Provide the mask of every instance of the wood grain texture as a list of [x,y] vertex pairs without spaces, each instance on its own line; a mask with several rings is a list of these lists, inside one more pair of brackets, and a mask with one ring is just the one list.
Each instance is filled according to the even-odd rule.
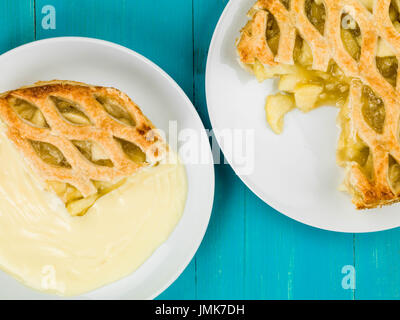
[[[196,257],[197,267],[197,298],[202,299],[243,299],[244,286],[244,262],[244,220],[245,216],[244,199],[245,186],[234,174],[231,168],[227,164],[215,165],[216,177],[216,185],[213,214],[208,230],[202,245]],[[205,95],[205,70],[209,45],[216,25],[220,15],[228,1],[224,0],[193,0],[194,65],[195,105],[206,127],[210,128]]]
[[[193,98],[193,50],[192,27],[192,5],[190,0],[157,1],[157,5],[150,1],[136,0],[36,0],[36,29],[37,39],[62,36],[80,36],[97,38],[114,42],[127,47],[147,57],[166,71],[182,87],[189,98]],[[41,26],[41,22],[44,16],[41,12],[44,5],[53,5],[56,10],[56,30],[44,30]]]
[[34,0],[24,0],[12,1],[8,0],[6,1],[0,1],[0,28],[1,32],[0,43],[0,53],[3,53],[18,46],[35,40],[34,29]]
[[356,299],[400,299],[400,228],[389,230],[390,231],[366,234],[360,234],[355,236],[355,250],[356,280]]
[[341,272],[343,266],[353,264],[353,234],[344,234],[324,231],[301,224],[278,213],[255,196],[251,191],[247,189],[246,196],[246,269],[245,275],[246,283],[245,297],[249,299],[353,299],[354,291],[350,289],[344,290],[341,285],[343,276]]
[[[400,229],[377,233],[360,235],[333,233],[315,229],[296,222],[276,212],[248,190],[228,165],[216,165],[216,192],[212,218],[204,240],[195,258],[177,281],[161,295],[159,299],[345,299],[400,298]],[[82,36],[98,38],[115,42],[137,51],[155,62],[173,77],[193,101],[206,127],[210,128],[205,95],[205,69],[209,44],[216,24],[228,0],[158,0],[156,6],[150,1],[136,0],[0,0],[0,51],[4,52],[18,45],[38,39],[60,36]],[[356,290],[343,289],[341,284],[344,276],[341,272],[343,265],[356,265]],[[43,18],[42,9],[44,5],[53,5],[56,10],[56,29],[42,29],[41,22]]]

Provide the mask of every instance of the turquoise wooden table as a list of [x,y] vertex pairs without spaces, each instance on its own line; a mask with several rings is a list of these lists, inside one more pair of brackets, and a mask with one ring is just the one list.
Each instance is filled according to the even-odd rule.
[[[158,298],[161,299],[390,299],[400,299],[400,229],[370,234],[345,234],[323,231],[300,224],[275,211],[252,194],[235,175],[229,165],[217,165],[215,202],[209,228],[198,253],[178,280]],[[45,38],[61,36],[80,36],[93,37],[111,41],[135,50],[155,62],[174,78],[193,102],[206,127],[210,127],[206,104],[204,82],[207,53],[214,28],[228,0],[0,0],[0,53],[25,43]]]

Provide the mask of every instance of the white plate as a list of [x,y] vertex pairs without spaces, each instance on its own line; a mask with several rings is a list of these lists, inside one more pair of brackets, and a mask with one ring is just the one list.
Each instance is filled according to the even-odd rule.
[[264,108],[266,96],[276,89],[276,84],[272,81],[266,81],[261,84],[239,66],[234,44],[240,30],[247,21],[246,13],[256,0],[231,0],[225,9],[215,31],[209,52],[206,75],[206,90],[209,115],[214,130],[229,129],[255,129],[254,154],[249,146],[248,156],[254,155],[254,168],[250,173],[241,171],[240,158],[236,159],[223,143],[222,138],[218,140],[226,157],[235,171],[252,191],[272,207],[284,214],[300,222],[323,229],[346,232],[368,232],[388,229],[400,226],[400,208],[399,204],[379,209],[364,211],[358,211],[353,208],[350,197],[337,190],[344,176],[343,170],[336,165],[335,158],[336,142],[340,131],[335,122],[338,110],[334,108],[321,108],[306,114],[296,111],[286,115],[284,133],[278,136],[274,134],[266,124]]
[[[191,102],[180,88],[164,71],[142,56],[126,48],[105,41],[83,38],[56,38],[35,42],[19,47],[0,56],[0,69],[2,73],[0,80],[0,92],[36,82],[40,80],[67,79],[105,86],[113,86],[127,93],[141,108],[157,127],[168,133],[169,120],[177,120],[178,129],[187,128],[192,129],[208,141],[203,125]],[[134,273],[125,278],[80,297],[92,299],[150,299],[155,297],[168,287],[180,274],[191,260],[200,244],[206,230],[211,213],[214,191],[214,172],[211,151],[207,142],[203,156],[206,164],[186,164],[189,189],[187,202],[182,219],[167,241]],[[54,296],[42,294],[25,287],[8,275],[0,271],[0,299],[20,298],[29,299],[51,298]]]

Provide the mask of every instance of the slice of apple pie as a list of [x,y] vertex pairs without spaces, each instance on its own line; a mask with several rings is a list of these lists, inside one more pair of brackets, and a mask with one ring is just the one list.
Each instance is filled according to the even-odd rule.
[[337,154],[338,164],[346,168],[346,176],[344,185],[353,198],[353,202],[358,209],[376,207],[400,201],[400,146],[399,142],[400,98],[400,87],[398,61],[400,54],[400,0],[258,0],[249,13],[250,20],[242,30],[236,45],[241,65],[255,75],[259,81],[274,77],[279,77],[278,94],[268,97],[265,108],[268,122],[275,133],[281,133],[283,126],[283,116],[295,107],[306,112],[323,105],[334,105],[341,108],[338,119],[341,129]]
[[116,89],[89,85],[74,81],[39,82],[34,85],[3,93],[0,97],[0,118],[5,126],[5,132],[43,182],[47,190],[54,192],[64,203],[69,213],[73,216],[84,215],[97,199],[122,185],[125,179],[143,167],[156,164],[166,155],[167,145],[149,120],[144,116],[139,108],[128,96]]

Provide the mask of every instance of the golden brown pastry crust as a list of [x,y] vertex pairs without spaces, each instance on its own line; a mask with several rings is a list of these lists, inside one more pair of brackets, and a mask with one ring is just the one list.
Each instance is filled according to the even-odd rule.
[[[380,73],[376,65],[376,53],[379,37],[383,38],[390,44],[400,61],[400,35],[393,26],[389,16],[389,7],[392,0],[376,0],[372,13],[361,3],[356,0],[323,0],[326,12],[325,35],[321,35],[307,17],[305,11],[305,0],[291,0],[289,10],[278,0],[258,0],[251,11],[252,19],[242,31],[237,44],[238,55],[243,64],[251,65],[257,59],[265,65],[272,66],[278,63],[293,64],[293,53],[295,44],[296,32],[307,42],[313,53],[313,69],[317,70],[326,71],[330,60],[333,59],[346,75],[353,78],[350,91],[351,132],[358,135],[368,146],[373,156],[373,177],[372,182],[365,176],[357,163],[348,163],[347,183],[355,195],[353,201],[358,209],[376,207],[400,201],[400,195],[393,190],[390,184],[388,175],[389,165],[389,154],[400,164],[399,126],[400,112],[400,81],[397,81],[397,88],[393,87]],[[383,132],[380,134],[368,125],[363,116],[361,99],[362,83],[369,86],[384,101],[386,114]],[[341,17],[343,13],[348,13],[355,19],[359,26],[362,34],[361,55],[358,62],[354,60],[346,50],[341,39],[340,29]],[[280,41],[277,55],[274,57],[267,45],[266,32],[268,14],[273,14],[280,28]]]
[[[0,117],[7,127],[7,134],[28,161],[33,168],[44,181],[58,181],[71,184],[79,190],[85,197],[98,192],[91,180],[99,181],[116,182],[132,174],[142,167],[153,164],[164,157],[167,147],[159,134],[154,130],[154,126],[142,113],[136,104],[125,94],[116,89],[89,85],[80,82],[54,80],[47,82],[39,82],[34,85],[3,93],[0,97]],[[41,111],[49,127],[39,127],[25,121],[17,113],[8,102],[10,97],[18,98],[35,106]],[[90,141],[97,143],[104,151],[113,164],[112,167],[96,165],[83,156],[71,141],[73,140]],[[59,98],[75,103],[89,119],[92,124],[84,125],[79,125],[66,121],[59,113],[51,97]],[[51,144],[59,149],[69,163],[70,167],[54,166],[43,161],[35,151],[30,141],[37,141]],[[97,96],[113,99],[134,119],[135,125],[131,126],[123,123],[111,117],[96,98]],[[139,147],[146,155],[146,163],[137,163],[130,160],[114,137],[128,141]]]

